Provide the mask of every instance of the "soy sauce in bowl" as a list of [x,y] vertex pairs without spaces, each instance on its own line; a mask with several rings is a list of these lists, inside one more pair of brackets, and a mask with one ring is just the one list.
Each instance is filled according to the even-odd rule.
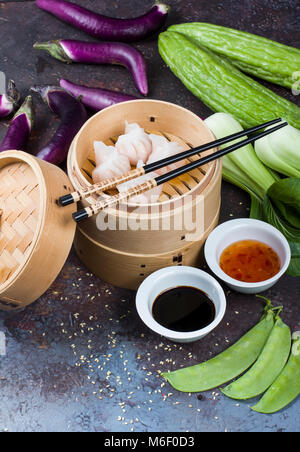
[[154,302],[152,309],[152,313],[154,320],[167,329],[179,332],[193,332],[204,328],[211,324],[216,319],[216,308],[214,303],[206,293],[195,287],[179,286],[165,291],[158,296]]

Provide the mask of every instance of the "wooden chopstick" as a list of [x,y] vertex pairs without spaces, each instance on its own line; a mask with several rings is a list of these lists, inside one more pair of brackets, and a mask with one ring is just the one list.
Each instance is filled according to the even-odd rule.
[[209,163],[253,142],[278,130],[288,125],[288,123],[284,122],[253,137],[250,137],[244,140],[234,144],[222,150],[217,151],[213,154],[206,156],[184,166],[174,170],[166,174],[150,180],[142,184],[140,184],[130,189],[126,192],[112,196],[108,199],[94,203],[94,204],[73,214],[73,217],[76,222],[80,222],[99,213],[103,210],[107,208],[122,202],[133,196],[141,194],[167,182],[181,175],[191,171],[205,164]]
[[159,169],[169,165],[188,158],[205,151],[228,143],[234,140],[245,136],[251,133],[253,133],[282,121],[281,117],[251,128],[214,141],[161,160],[144,166],[126,173],[119,177],[108,179],[81,190],[82,191],[77,191],[59,198],[59,204],[62,206],[70,205],[96,193],[100,193],[116,187],[116,186]]

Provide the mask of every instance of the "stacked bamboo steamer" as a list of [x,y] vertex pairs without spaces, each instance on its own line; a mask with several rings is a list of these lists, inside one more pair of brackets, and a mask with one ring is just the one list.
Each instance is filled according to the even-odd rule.
[[[71,216],[77,206],[71,205],[63,208],[58,205],[58,199],[65,194],[88,187],[92,184],[91,173],[95,166],[93,144],[95,140],[104,141],[108,144],[114,144],[119,135],[123,133],[125,120],[139,123],[146,131],[163,135],[171,141],[178,141],[186,149],[198,146],[214,138],[201,120],[191,112],[175,105],[159,101],[141,100],[116,105],[97,114],[86,123],[75,139],[69,152],[68,163],[69,178],[61,169],[23,152],[14,150],[0,153],[0,309],[13,310],[25,307],[40,297],[51,285],[61,270],[67,258],[74,239],[76,225]],[[161,197],[155,205],[138,206],[130,203],[108,210],[103,218],[91,218],[79,225],[75,238],[75,248],[80,258],[90,270],[104,280],[118,286],[136,289],[145,277],[156,270],[171,265],[200,265],[203,245],[208,235],[217,224],[219,215],[222,164],[218,161],[164,185]],[[97,195],[83,201],[79,208],[97,200]],[[193,221],[198,226],[195,230],[188,228]],[[114,227],[101,228],[105,221]],[[177,228],[168,227],[176,223]],[[191,221],[185,223],[186,217]]]
[[[172,265],[183,265],[200,266],[203,258],[203,246],[208,235],[218,225],[221,198],[222,165],[220,159],[164,185],[162,195],[157,203],[150,205],[135,205],[129,202],[108,210],[103,214],[89,219],[79,224],[75,238],[75,248],[79,257],[86,266],[103,280],[120,287],[136,289],[147,276],[158,269]],[[92,183],[92,172],[95,167],[94,141],[102,141],[109,145],[114,145],[118,137],[123,134],[125,121],[138,123],[147,132],[162,135],[170,141],[176,141],[182,145],[184,149],[189,149],[214,140],[214,136],[199,117],[186,109],[170,103],[153,100],[137,100],[114,105],[93,116],[83,127],[72,144],[68,158],[68,174],[74,188],[79,191],[88,188]],[[85,207],[98,200],[98,196],[94,195],[82,201],[78,208]],[[213,149],[202,154],[202,157],[217,150]],[[103,196],[109,196],[113,193],[107,193]]]
[[0,309],[11,310],[25,307],[40,297],[51,285],[61,270],[68,256],[73,242],[75,231],[75,226],[72,216],[76,206],[68,206],[65,210],[58,206],[57,199],[64,193],[66,194],[73,190],[66,174],[59,168],[34,157],[21,151],[9,151],[0,153]]

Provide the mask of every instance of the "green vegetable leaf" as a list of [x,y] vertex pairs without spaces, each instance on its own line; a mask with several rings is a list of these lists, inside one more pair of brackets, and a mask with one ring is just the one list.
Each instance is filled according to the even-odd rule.
[[296,209],[292,208],[289,206],[278,200],[273,200],[273,202],[276,206],[280,212],[283,217],[290,223],[290,225],[300,229],[300,218],[299,214]]
[[260,200],[255,196],[251,195],[251,193],[250,192],[251,199],[251,203],[250,218],[254,219],[263,220],[264,216],[263,209],[263,204],[261,200]]
[[300,178],[285,178],[273,184],[269,189],[267,193],[270,198],[286,221],[292,226],[300,229]]
[[280,212],[276,208],[267,194],[262,204],[263,212],[263,219],[276,228],[285,236],[289,243],[291,249],[292,257],[290,265],[287,272],[291,276],[300,276],[300,228],[296,228],[290,225],[282,216]]
[[294,277],[300,276],[300,244],[299,242],[297,243],[290,243],[292,254],[292,258],[291,263],[288,269],[287,274]]
[[[282,179],[273,171],[264,166],[253,151],[253,147],[250,145],[223,157],[223,179],[239,187],[249,193],[251,197],[251,208],[250,217],[267,222],[279,230],[285,236],[289,243],[292,255],[291,263],[287,273],[293,276],[300,276],[300,178],[294,177]],[[217,113],[206,119],[205,123],[212,131],[217,138],[220,138],[230,134],[242,130],[241,126],[232,116],[225,113]]]
[[[290,265],[286,273],[291,276],[300,276],[300,219],[297,211],[299,208],[300,198],[296,206],[297,198],[300,194],[300,178],[293,181],[289,179],[285,179],[274,183],[268,192],[263,201],[260,201],[258,197],[253,195],[250,190],[245,187],[251,197],[251,210],[250,217],[256,219],[268,222],[277,229],[285,236],[289,243],[291,250],[292,257]],[[279,190],[284,186],[284,190]],[[283,201],[278,201],[278,197]],[[287,200],[285,205],[283,200]],[[286,194],[284,192],[286,188]]]
[[277,200],[283,203],[296,210],[300,215],[300,178],[285,178],[278,181],[271,186],[268,191],[268,196],[270,196],[273,200]]

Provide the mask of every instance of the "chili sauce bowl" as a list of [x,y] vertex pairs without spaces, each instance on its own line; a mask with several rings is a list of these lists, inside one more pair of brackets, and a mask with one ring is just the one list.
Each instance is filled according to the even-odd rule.
[[[165,268],[152,273],[141,285],[138,290],[136,298],[136,305],[137,311],[142,321],[154,332],[174,342],[187,343],[199,340],[214,330],[222,320],[226,311],[226,298],[223,289],[216,279],[207,273],[196,268],[185,266],[174,266]],[[198,289],[206,294],[213,303],[215,308],[215,316],[213,321],[207,326],[198,330],[185,332],[172,330],[163,326],[154,319],[153,312],[153,306],[158,297],[164,292],[179,287],[189,287]]]
[[[249,294],[257,294],[265,291],[275,285],[284,274],[288,268],[291,258],[291,251],[287,240],[281,232],[269,224],[259,220],[249,219],[237,219],[226,222],[218,226],[209,236],[205,245],[205,258],[208,265],[212,272],[221,280],[232,289],[238,292]],[[280,260],[280,271],[274,276],[266,280],[259,282],[244,282],[233,278],[225,273],[220,266],[220,261],[222,254],[230,245],[243,240],[254,240],[265,244],[272,248],[277,254]]]

